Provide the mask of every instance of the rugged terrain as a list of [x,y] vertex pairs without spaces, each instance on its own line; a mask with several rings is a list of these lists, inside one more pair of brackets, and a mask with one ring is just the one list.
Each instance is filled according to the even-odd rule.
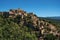
[[[49,20],[51,19],[41,18],[39,17],[33,13],[27,13],[26,11],[19,9],[10,9],[9,12],[0,12],[0,39],[3,40],[59,40],[60,34],[60,26],[58,22],[51,20],[53,19]],[[58,24],[57,25],[57,23],[58,23]]]

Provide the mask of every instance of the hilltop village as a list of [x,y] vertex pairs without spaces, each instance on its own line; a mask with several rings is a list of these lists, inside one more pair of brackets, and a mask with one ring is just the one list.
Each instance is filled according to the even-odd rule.
[[[44,20],[40,20],[35,14],[31,13],[27,13],[27,12],[20,9],[10,9],[9,12],[0,12],[0,16],[1,15],[5,18],[13,18],[15,23],[17,21],[17,24],[19,24],[19,23],[23,25],[31,27],[33,29],[35,29],[30,33],[38,33],[37,38],[38,36],[38,40],[44,40],[44,39],[47,34],[53,34],[54,36],[58,35],[56,36],[60,37],[60,32],[59,34],[56,28],[57,27],[53,25]],[[17,20],[16,19],[17,17]]]
[[23,15],[26,16],[27,16],[26,12],[22,10],[18,9],[17,10],[13,9],[10,9],[9,12],[0,12],[0,15],[5,15],[3,16],[7,18],[8,17],[14,17],[18,15],[22,16],[23,19]]

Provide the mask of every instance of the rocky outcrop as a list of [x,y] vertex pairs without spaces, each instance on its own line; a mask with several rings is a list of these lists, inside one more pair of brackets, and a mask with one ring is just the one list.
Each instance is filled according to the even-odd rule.
[[[0,12],[1,14],[0,15],[3,15],[3,17],[8,18],[13,18],[14,20],[14,22],[16,22],[21,25],[21,24],[29,27],[35,30],[32,31],[36,31],[33,33],[38,32],[39,33],[39,37],[38,35],[39,40],[43,40],[44,36],[44,35],[52,33],[53,34],[56,33],[57,30],[55,26],[49,23],[39,19],[35,14],[31,13],[27,13],[27,12],[20,9],[15,10],[17,9],[12,10],[14,9],[12,9],[8,12]],[[58,36],[59,34],[57,32]],[[55,34],[55,35],[56,35],[56,34]]]

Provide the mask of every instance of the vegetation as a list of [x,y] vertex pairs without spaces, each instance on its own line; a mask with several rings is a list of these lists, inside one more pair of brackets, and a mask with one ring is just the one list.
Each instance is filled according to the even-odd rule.
[[[9,12],[2,12],[5,13],[5,14],[2,15],[2,14],[0,14],[0,40],[38,40],[38,39],[40,40],[40,37],[42,37],[44,40],[55,40],[58,39],[59,40],[58,35],[56,36],[56,35],[54,35],[54,33],[50,33],[50,31],[54,32],[55,30],[52,30],[51,28],[48,27],[51,27],[51,26],[48,26],[52,24],[52,25],[55,25],[54,27],[52,26],[52,28],[55,28],[55,26],[56,26],[57,30],[56,31],[58,31],[58,33],[60,33],[60,21],[57,20],[49,19],[48,18],[43,18],[41,17],[40,18],[38,17],[34,14],[32,13],[27,14],[26,12],[20,10],[20,11],[19,10],[16,10],[14,11],[13,9],[13,14],[10,13],[10,15],[8,14]],[[14,14],[15,13],[15,11],[19,11],[20,12],[21,11],[23,13],[20,15],[16,12],[17,13],[17,15]],[[7,13],[7,15],[6,14]],[[24,14],[26,14],[24,15]],[[9,16],[11,16],[9,17]],[[11,10],[12,11],[12,10]],[[46,23],[47,23],[47,24]],[[46,34],[47,33],[47,34]]]
[[11,18],[6,18],[4,19],[1,15],[0,18],[0,40],[37,40],[37,38],[35,34],[31,33],[30,34],[31,30],[30,31],[28,30],[31,29],[26,26],[24,26],[20,24],[20,25],[13,21],[15,20]]
[[45,38],[45,40],[55,40],[56,38],[57,37],[52,34],[47,34]]

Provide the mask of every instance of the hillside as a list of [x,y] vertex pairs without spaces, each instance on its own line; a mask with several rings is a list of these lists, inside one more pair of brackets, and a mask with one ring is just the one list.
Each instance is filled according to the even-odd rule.
[[55,16],[57,17],[46,17],[50,19],[60,20],[60,16]]
[[[0,39],[3,40],[59,40],[60,34],[60,32],[55,23],[55,25],[54,26],[54,21],[52,24],[52,20],[48,20],[43,18],[40,18],[33,13],[27,13],[26,11],[19,9],[10,9],[9,12],[0,12]],[[51,22],[51,23],[50,24],[50,22]]]

